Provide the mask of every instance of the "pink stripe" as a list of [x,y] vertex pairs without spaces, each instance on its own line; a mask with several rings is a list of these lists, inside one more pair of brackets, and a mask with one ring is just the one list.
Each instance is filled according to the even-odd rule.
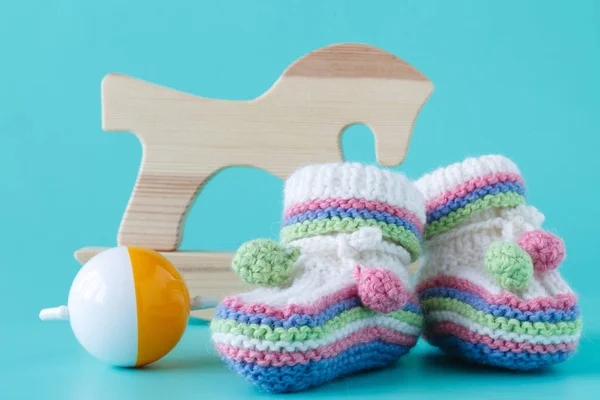
[[329,207],[340,207],[346,209],[350,208],[361,209],[365,208],[373,211],[386,212],[396,217],[405,219],[413,224],[418,230],[422,232],[424,223],[413,213],[403,208],[391,205],[386,203],[356,198],[348,199],[343,199],[330,198],[313,200],[307,202],[295,204],[284,212],[284,218],[309,211],[314,211],[320,209],[325,209]]
[[377,326],[379,327],[367,327],[326,346],[302,352],[277,352],[261,351],[237,348],[229,345],[221,344],[216,344],[216,349],[221,355],[239,362],[248,362],[255,363],[262,366],[280,366],[287,365],[292,366],[298,364],[306,364],[311,361],[318,361],[325,358],[333,357],[355,345],[368,343],[377,340],[409,347],[413,347],[417,341],[417,337],[408,335],[388,328]]
[[554,297],[539,297],[529,300],[523,300],[511,293],[505,292],[495,295],[489,292],[480,286],[473,283],[467,280],[451,276],[441,275],[419,284],[416,288],[416,292],[419,293],[427,289],[438,287],[447,287],[467,292],[473,293],[490,303],[504,305],[524,311],[534,311],[550,309],[569,309],[577,304],[577,297],[574,293],[568,294],[559,294]]
[[481,176],[474,178],[444,193],[437,197],[426,202],[426,211],[429,212],[450,201],[456,198],[463,197],[474,190],[483,187],[500,182],[516,182],[520,183],[524,186],[524,182],[521,176],[515,173],[499,172],[497,173]]
[[[302,305],[296,304],[290,304],[280,308],[261,303],[249,303],[245,304],[238,296],[231,296],[227,297],[223,300],[223,304],[227,307],[240,312],[256,314],[264,314],[271,317],[275,317],[280,319],[287,318],[295,314],[303,314],[314,315],[318,314],[329,307],[334,304],[352,297],[358,296],[358,292],[357,285],[353,285],[331,294],[323,297],[311,304],[306,304]],[[414,294],[409,292],[407,300],[417,305],[419,303]]]
[[428,326],[427,336],[446,335],[452,335],[475,344],[481,343],[485,344],[494,349],[498,349],[502,351],[506,351],[536,353],[555,353],[559,351],[573,351],[577,346],[577,342],[544,345],[540,344],[534,344],[527,342],[518,342],[508,341],[501,339],[495,339],[487,335],[481,335],[475,332],[471,331],[466,327],[449,322],[443,322]]

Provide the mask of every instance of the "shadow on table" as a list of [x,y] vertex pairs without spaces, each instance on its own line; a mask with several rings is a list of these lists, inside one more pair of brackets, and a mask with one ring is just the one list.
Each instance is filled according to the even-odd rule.
[[209,320],[193,317],[190,317],[188,324],[190,326],[200,326],[209,327],[211,321]]
[[196,354],[192,354],[187,357],[181,357],[161,360],[157,363],[136,369],[143,372],[164,372],[169,370],[174,371],[194,370],[200,372],[204,371],[208,369],[225,367],[223,363],[216,355],[208,355],[204,356]]
[[430,353],[423,354],[421,360],[424,367],[431,374],[446,374],[450,372],[457,374],[482,375],[490,375],[492,374],[510,376],[547,376],[556,373],[552,368],[544,368],[527,371],[515,371],[497,367],[481,365],[472,362],[466,361],[458,357],[446,354],[440,351],[435,350]]
[[226,372],[227,368],[216,352],[214,345],[210,339],[210,334],[209,329],[210,321],[192,317],[189,321],[187,330],[183,337],[175,348],[165,357],[155,363],[135,370],[143,373],[158,372],[183,372],[193,370],[200,373],[205,372],[214,372],[222,369]]

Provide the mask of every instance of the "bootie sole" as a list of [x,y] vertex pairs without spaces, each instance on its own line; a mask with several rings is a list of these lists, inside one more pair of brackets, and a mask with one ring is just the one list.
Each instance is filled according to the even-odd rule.
[[356,287],[350,287],[333,294],[311,306],[289,305],[280,308],[257,304],[245,304],[236,297],[226,298],[218,308],[211,327],[217,351],[230,368],[264,390],[270,392],[293,392],[322,384],[342,376],[387,365],[401,358],[416,344],[423,322],[422,313],[414,297],[399,310],[385,315],[375,312],[361,305]]
[[508,292],[494,295],[483,288],[468,281],[448,276],[440,276],[422,283],[416,288],[425,319],[424,336],[428,342],[450,354],[474,363],[516,370],[527,370],[540,368],[563,362],[570,358],[577,348],[582,326],[580,313],[575,294],[566,294],[555,297],[541,297],[525,301]]

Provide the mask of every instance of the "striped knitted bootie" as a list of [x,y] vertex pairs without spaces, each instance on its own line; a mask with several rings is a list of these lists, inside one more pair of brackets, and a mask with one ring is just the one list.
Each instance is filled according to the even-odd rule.
[[292,174],[285,184],[283,220],[279,243],[260,239],[243,244],[234,257],[233,268],[244,282],[261,286],[255,290],[226,298],[218,308],[211,326],[212,338],[218,352],[230,368],[268,392],[288,392],[301,390],[330,381],[339,376],[386,365],[397,360],[414,346],[421,331],[422,316],[410,282],[407,266],[419,256],[425,215],[424,200],[416,187],[400,174],[354,163],[338,163],[303,167]]
[[425,229],[425,255],[416,277],[418,297],[425,316],[424,336],[427,341],[449,353],[477,363],[517,370],[529,370],[561,362],[569,358],[575,351],[581,332],[581,319],[576,296],[556,269],[565,257],[563,240],[540,228],[545,217],[533,207],[525,204],[525,185],[516,166],[507,158],[500,156],[486,156],[479,158],[472,158],[435,171],[415,182],[426,199],[427,221]]

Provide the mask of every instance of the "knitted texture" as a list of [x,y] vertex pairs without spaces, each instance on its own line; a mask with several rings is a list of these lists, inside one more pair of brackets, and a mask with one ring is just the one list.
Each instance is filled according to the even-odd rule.
[[423,232],[424,209],[422,197],[416,188],[402,175],[370,166],[365,166],[355,163],[337,163],[304,167],[293,174],[285,184],[284,215],[281,234],[281,241],[287,243],[303,238],[334,233],[350,233],[364,227],[378,227],[382,232],[384,239],[402,245],[410,254],[414,261],[419,257]]
[[249,284],[264,285],[276,285],[281,283],[287,279],[290,275],[292,270],[292,266],[299,256],[299,251],[295,248],[287,248],[271,240],[257,239],[242,245],[235,255],[232,264],[233,269],[240,277],[245,282]]
[[509,242],[494,242],[489,247],[485,255],[484,264],[486,272],[491,275],[499,286],[510,291],[518,291],[527,288],[529,281],[533,275],[533,264],[530,255],[515,243]]
[[544,216],[534,208],[525,204],[525,185],[515,164],[503,156],[485,156],[471,159],[435,171],[417,181],[416,185],[425,197],[427,214],[424,246],[426,257],[416,274],[416,289],[425,320],[424,335],[427,341],[451,354],[476,363],[517,370],[534,369],[565,361],[576,351],[582,328],[582,319],[575,295],[556,269],[565,257],[564,243],[561,239],[541,229]]
[[353,276],[358,283],[359,289],[359,295],[363,304],[376,311],[384,313],[388,313],[400,308],[408,301],[408,295],[400,279],[389,270],[378,268],[373,268],[363,269],[360,265],[356,265],[353,272]]
[[283,225],[280,244],[262,239],[243,244],[234,258],[232,267],[244,281],[264,286],[249,292],[227,297],[218,307],[211,325],[212,339],[218,352],[229,368],[268,392],[286,392],[297,391],[325,383],[340,376],[389,364],[408,352],[416,343],[421,331],[423,317],[406,267],[420,254],[425,218],[424,200],[416,188],[401,175],[357,164],[340,163],[304,167],[291,175],[285,186]]
[[518,245],[529,254],[532,260],[533,266],[536,270],[541,272],[557,268],[565,258],[565,248],[563,240],[547,232],[540,230],[535,230],[524,232],[520,237],[518,241]]
[[426,198],[427,224],[424,235],[428,238],[448,230],[475,214],[481,211],[498,207],[513,207],[525,203],[525,184],[516,166],[507,158],[499,156],[486,156],[478,159],[470,158],[461,163],[454,164],[446,168],[441,168],[419,179],[416,184]]

